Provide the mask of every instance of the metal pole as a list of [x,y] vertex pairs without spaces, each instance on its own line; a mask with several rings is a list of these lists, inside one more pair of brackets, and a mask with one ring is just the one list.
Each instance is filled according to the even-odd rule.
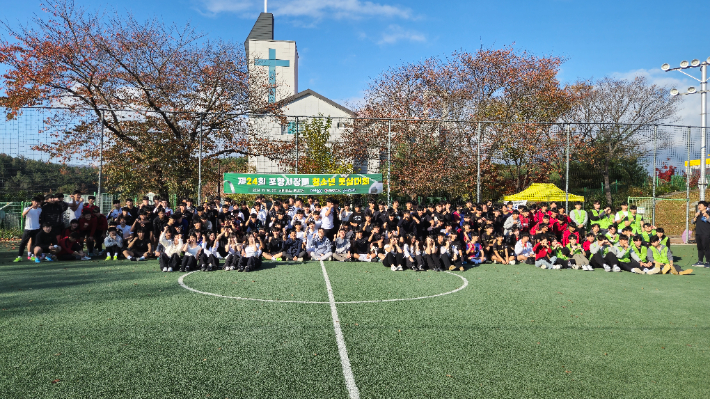
[[570,130],[569,125],[565,125],[566,137],[566,163],[565,186],[565,197],[566,195],[565,204],[565,211],[569,215],[571,214],[569,210],[569,177],[570,155],[571,146],[570,143]]
[[103,213],[102,204],[103,206],[102,189],[102,178],[103,156],[103,150],[104,128],[104,114],[101,110],[100,117],[101,128],[100,141],[100,161],[98,179],[98,190],[97,194],[99,206],[100,213]]
[[481,201],[481,189],[480,185],[481,181],[481,175],[480,164],[481,150],[480,152],[481,131],[482,127],[480,121],[477,126],[477,201],[475,202],[480,203]]
[[657,145],[658,127],[657,124],[654,128],[654,135],[653,144],[654,148],[653,159],[652,197],[652,225],[655,226],[655,219],[656,197],[656,190],[657,158]]
[[202,186],[202,138],[202,130],[203,114],[200,114],[199,125],[199,149],[198,172],[198,180],[197,205],[199,206],[202,200],[201,192]]
[[686,235],[685,244],[688,244],[689,238],[689,221],[690,185],[690,177],[689,173],[690,169],[690,153],[691,133],[691,129],[689,126],[686,141],[687,151],[686,174],[686,204],[685,233]]
[[390,198],[390,191],[391,169],[391,120],[388,120],[388,159],[387,157],[388,162],[387,185],[387,197],[388,209],[391,205]]
[[298,125],[299,121],[297,116],[296,119],[296,129],[295,127],[296,133],[295,131],[296,138],[295,136],[296,142],[296,158],[295,169],[295,173],[298,174],[299,160],[299,127]]
[[700,171],[700,177],[698,186],[699,188],[699,201],[705,201],[706,177],[706,159],[707,155],[706,142],[707,112],[707,79],[708,81],[707,72],[708,65],[706,61],[701,67],[701,148]]

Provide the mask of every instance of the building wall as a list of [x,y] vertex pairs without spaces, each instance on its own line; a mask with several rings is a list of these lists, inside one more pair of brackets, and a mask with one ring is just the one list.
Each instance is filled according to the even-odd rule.
[[276,79],[278,87],[276,93],[276,101],[280,100],[298,93],[298,56],[296,42],[292,41],[279,41],[249,40],[249,46],[250,68],[260,68],[267,72],[268,66],[254,66],[254,59],[269,59],[269,49],[276,49],[276,60],[289,60],[289,67],[276,66]]

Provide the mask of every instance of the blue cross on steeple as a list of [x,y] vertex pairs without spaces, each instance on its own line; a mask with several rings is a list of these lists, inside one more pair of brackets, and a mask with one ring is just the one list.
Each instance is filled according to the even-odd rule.
[[269,59],[255,59],[255,65],[260,66],[268,66],[269,84],[272,86],[269,91],[268,100],[269,103],[274,103],[276,95],[275,87],[276,83],[276,71],[275,67],[279,66],[284,67],[289,67],[290,65],[289,60],[276,60],[276,50],[269,48]]

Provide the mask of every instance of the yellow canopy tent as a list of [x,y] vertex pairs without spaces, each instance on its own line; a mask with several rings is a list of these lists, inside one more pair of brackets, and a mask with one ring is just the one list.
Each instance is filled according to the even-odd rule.
[[[504,196],[504,201],[523,201],[525,200],[535,202],[565,201],[566,197],[564,191],[560,189],[552,183],[534,183],[521,192],[513,195]],[[569,193],[569,201],[580,201],[584,202],[584,197],[582,196],[576,195]]]

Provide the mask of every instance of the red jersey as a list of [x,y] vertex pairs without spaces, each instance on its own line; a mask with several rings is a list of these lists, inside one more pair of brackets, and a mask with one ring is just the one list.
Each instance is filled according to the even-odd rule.
[[542,259],[544,258],[549,260],[549,256],[553,254],[553,251],[548,247],[543,247],[541,243],[537,243],[533,248],[534,253],[535,251],[536,260]]
[[79,220],[79,230],[80,232],[89,234],[92,238],[95,234],[97,226],[97,222],[96,218],[92,216],[89,220],[82,216]]

